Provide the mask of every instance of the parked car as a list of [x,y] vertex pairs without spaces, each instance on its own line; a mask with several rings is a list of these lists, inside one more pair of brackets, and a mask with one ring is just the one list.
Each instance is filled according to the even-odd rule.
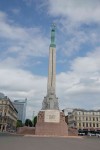
[[84,136],[86,134],[83,132],[79,132],[78,135],[80,136]]
[[96,134],[94,133],[88,133],[88,136],[96,136]]
[[99,137],[100,137],[100,133],[96,133],[96,136]]

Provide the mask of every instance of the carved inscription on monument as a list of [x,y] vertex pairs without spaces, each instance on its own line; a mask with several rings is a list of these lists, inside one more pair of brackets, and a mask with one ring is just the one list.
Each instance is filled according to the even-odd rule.
[[45,110],[45,115],[44,122],[58,123],[59,123],[60,119],[60,114],[59,110]]

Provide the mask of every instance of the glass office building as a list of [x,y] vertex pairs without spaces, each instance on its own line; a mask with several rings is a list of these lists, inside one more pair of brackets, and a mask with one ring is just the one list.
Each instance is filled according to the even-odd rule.
[[13,103],[13,104],[17,110],[18,112],[18,120],[21,120],[23,124],[24,122],[25,124],[26,115],[26,111],[27,99],[23,100],[25,101],[19,100],[15,100]]

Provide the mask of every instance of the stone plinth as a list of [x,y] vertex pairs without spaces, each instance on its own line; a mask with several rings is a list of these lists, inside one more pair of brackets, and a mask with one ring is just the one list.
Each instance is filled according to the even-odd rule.
[[60,110],[46,110],[44,111],[40,111],[38,115],[37,122],[35,130],[35,135],[45,135],[60,136],[67,136],[68,134],[68,129],[67,125],[65,121],[65,118],[64,113],[59,111]]
[[30,134],[34,135],[35,133],[35,128],[33,127],[29,127],[25,126],[23,127],[19,127],[17,130],[17,134],[21,134],[25,135],[26,134]]

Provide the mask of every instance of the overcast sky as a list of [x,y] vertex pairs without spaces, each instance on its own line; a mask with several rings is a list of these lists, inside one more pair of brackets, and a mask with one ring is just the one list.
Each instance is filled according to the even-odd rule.
[[27,118],[31,118],[34,110],[36,114],[41,108],[43,99],[47,92],[48,59],[50,40],[50,35],[51,25],[53,22],[56,23],[56,35],[57,71],[56,94],[59,99],[59,105],[60,109],[69,108],[100,109],[100,0],[8,0],[0,0],[0,92],[2,92],[6,95],[13,101],[16,99],[28,99],[27,106]]

